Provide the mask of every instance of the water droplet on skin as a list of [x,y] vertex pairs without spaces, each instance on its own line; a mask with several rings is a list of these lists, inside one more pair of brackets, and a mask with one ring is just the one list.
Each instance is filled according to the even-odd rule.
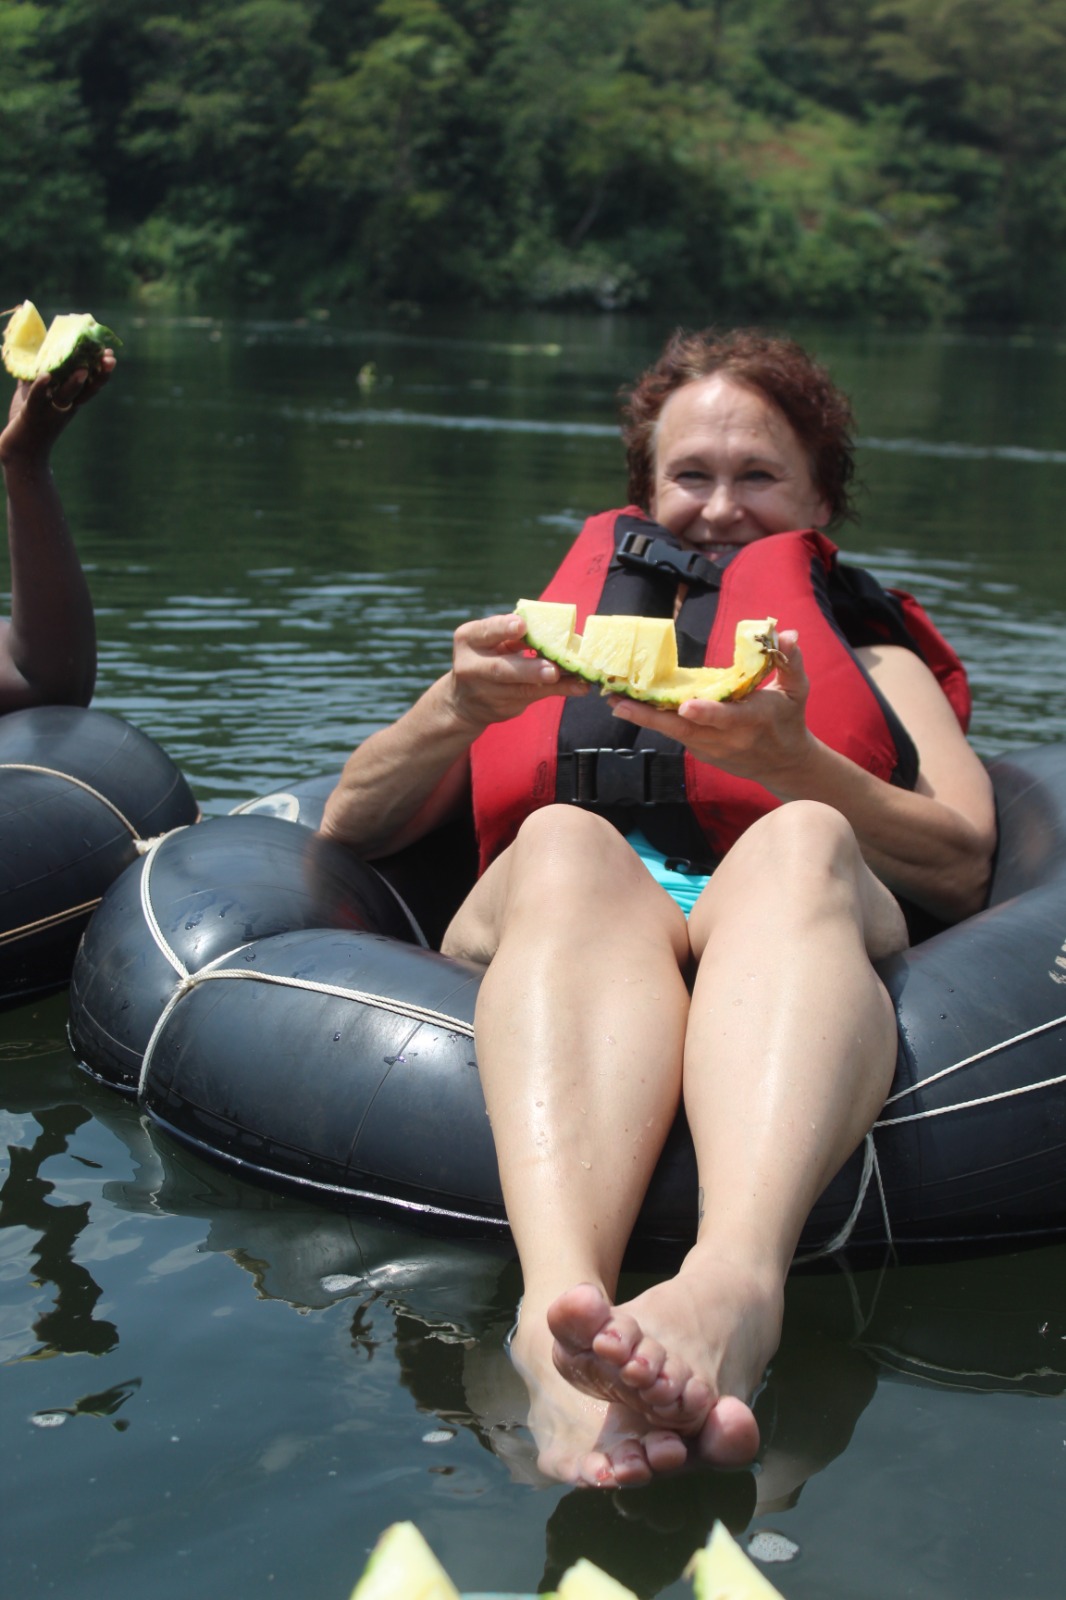
[[582,1168],[586,1170],[591,1170],[591,1163],[587,1161],[582,1160],[581,1163]]

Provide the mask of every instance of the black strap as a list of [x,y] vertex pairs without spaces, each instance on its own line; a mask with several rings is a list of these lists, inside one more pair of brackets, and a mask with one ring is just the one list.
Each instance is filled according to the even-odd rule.
[[635,571],[655,571],[665,573],[677,580],[714,589],[721,587],[721,567],[693,550],[685,550],[680,545],[642,529],[630,529],[621,536],[615,557],[622,566]]
[[600,808],[678,804],[685,800],[684,752],[647,749],[580,748],[559,753],[557,765],[556,801]]

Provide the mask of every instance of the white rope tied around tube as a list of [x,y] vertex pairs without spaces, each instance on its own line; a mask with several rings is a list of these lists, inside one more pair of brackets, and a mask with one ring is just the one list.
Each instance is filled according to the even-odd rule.
[[844,1248],[849,1241],[863,1206],[872,1177],[876,1174],[886,1238],[889,1248],[893,1247],[892,1233],[872,1130],[865,1135],[863,1143],[863,1165],[856,1198],[849,1215],[839,1230],[827,1243],[815,1250],[795,1257],[796,1264],[806,1264],[829,1256]]
[[[156,944],[180,980],[155,1024],[143,1058],[138,1093],[143,1094],[149,1063],[157,1040],[178,1001],[200,983],[218,979],[261,982],[346,999],[409,1018],[413,1022],[443,1025],[473,1039],[473,1025],[442,1011],[401,1002],[392,997],[338,985],[241,968],[223,967],[218,963],[232,959],[244,945],[225,953],[195,974],[191,974],[163,935],[151,901],[151,873],[157,853],[168,834],[147,844],[141,884],[141,902],[145,920]],[[886,1242],[893,1249],[892,1227],[874,1137],[877,1131],[1002,1101],[1066,1083],[1066,1073],[947,1106],[881,1119],[865,1134],[863,1164],[855,1200],[846,1222],[824,1246],[796,1258],[797,1262],[810,1262],[835,1253],[847,1245],[857,1223],[872,1180],[875,1176]],[[1066,1023],[1066,1014],[1001,1040],[888,1096],[886,1108],[940,1080]]]
[[138,1084],[138,1097],[143,1095],[154,1048],[171,1014],[181,999],[202,983],[220,979],[257,982],[317,993],[374,1007],[408,1019],[413,1023],[444,1025],[472,1039],[473,1024],[434,1008],[399,1001],[393,997],[342,985],[263,972],[244,967],[223,967],[220,963],[231,962],[247,944],[239,945],[223,953],[196,973],[192,974],[165,937],[152,902],[152,873],[159,851],[168,834],[153,842],[145,854],[140,886],[140,902],[146,925],[157,947],[180,980],[167,1001],[154,1026],[144,1053]]
[[113,802],[90,784],[67,773],[46,766],[29,763],[5,762],[0,764],[0,770],[25,771],[58,778],[87,793],[97,800],[110,811],[129,833],[134,840],[141,840],[137,829]]
[[[1002,1040],[896,1092],[885,1101],[886,1108],[899,1100],[915,1093],[942,1079],[1003,1051],[1066,1024],[1066,1014]],[[981,1099],[954,1106],[893,1119],[877,1124],[889,1126],[926,1116],[940,1115],[944,1112],[982,1103]],[[1063,1078],[1052,1078],[1043,1083],[1014,1089],[992,1098],[1008,1098],[1014,1095],[1028,1092],[1032,1089],[1049,1086],[1061,1082]]]
[[[893,1248],[891,1223],[873,1136],[875,1132],[1007,1100],[1066,1083],[1065,1073],[948,1105],[888,1118],[880,1117],[865,1137],[864,1161],[856,1200],[847,1221],[828,1243],[814,1252],[796,1258],[797,1262],[807,1262],[819,1259],[843,1248],[848,1243],[865,1200],[871,1177],[876,1175],[886,1242]],[[890,1095],[885,1102],[885,1108],[979,1062],[1066,1024],[1066,1014],[1001,1040]]]

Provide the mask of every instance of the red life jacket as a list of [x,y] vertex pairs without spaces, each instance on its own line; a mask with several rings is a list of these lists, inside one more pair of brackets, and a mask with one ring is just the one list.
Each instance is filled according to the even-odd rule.
[[[854,652],[861,644],[900,644],[915,651],[934,672],[965,729],[971,702],[962,663],[915,600],[902,591],[886,591],[866,572],[837,562],[837,546],[816,530],[780,533],[743,547],[721,567],[685,549],[670,535],[633,507],[590,518],[545,590],[542,598],[577,603],[577,632],[593,612],[669,616],[674,612],[679,581],[688,587],[675,621],[682,666],[730,664],[736,626],[742,619],[775,615],[781,628],[797,629],[810,685],[806,722],[819,740],[886,781],[912,789],[917,779],[917,756],[912,741]],[[549,698],[531,705],[520,717],[491,726],[474,743],[471,754],[474,811],[481,871],[511,842],[529,812],[561,798],[601,810],[623,829],[637,825],[665,853],[712,865],[755,819],[781,803],[758,783],[730,775],[686,752],[679,743],[615,719],[595,692],[579,699]]]

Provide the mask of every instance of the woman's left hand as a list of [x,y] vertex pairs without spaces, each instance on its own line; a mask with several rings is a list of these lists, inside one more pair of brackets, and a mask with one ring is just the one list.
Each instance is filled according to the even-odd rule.
[[779,638],[784,661],[769,680],[741,700],[724,703],[695,699],[684,702],[677,711],[656,709],[646,703],[621,697],[612,699],[612,710],[618,718],[662,733],[682,743],[698,759],[714,765],[735,776],[757,781],[772,789],[781,784],[790,790],[811,749],[812,738],[806,726],[805,711],[809,685],[795,631],[785,630]]

